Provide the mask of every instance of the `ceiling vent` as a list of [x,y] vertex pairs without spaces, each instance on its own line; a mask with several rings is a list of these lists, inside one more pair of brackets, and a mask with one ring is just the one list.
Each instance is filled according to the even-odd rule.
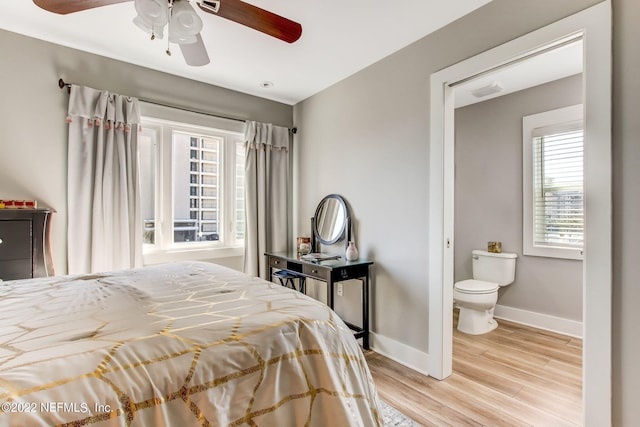
[[473,96],[477,98],[482,98],[499,92],[503,90],[503,87],[496,82],[492,82],[492,83],[470,91]]

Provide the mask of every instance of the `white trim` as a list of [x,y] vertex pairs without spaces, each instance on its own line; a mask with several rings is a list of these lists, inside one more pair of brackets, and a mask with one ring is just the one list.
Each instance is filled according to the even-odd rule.
[[168,106],[152,103],[146,101],[140,100],[140,106],[141,116],[155,118],[164,121],[182,124],[187,123],[209,129],[211,128],[224,131],[244,134],[245,125],[244,121],[213,116],[209,114],[196,112]]
[[428,362],[429,355],[418,350],[412,347],[382,335],[370,331],[370,346],[372,350],[394,361],[425,375],[429,375],[428,370],[429,363]]
[[185,261],[198,261],[218,259],[223,258],[240,257],[244,257],[244,247],[237,248],[227,247],[224,248],[190,249],[186,250],[160,250],[147,252],[143,254],[143,264],[147,265],[172,262]]
[[[453,111],[455,102],[453,89],[446,85],[446,75],[439,72],[431,75],[431,130],[429,190],[430,194],[429,231],[429,309],[429,326],[428,330],[429,366],[428,371],[434,378],[442,380],[452,374],[453,282],[453,269],[446,269],[446,265],[453,265],[453,246],[454,236],[453,217],[454,207],[453,202],[454,180],[453,155],[454,145],[452,140],[445,143],[445,137],[452,137],[454,133],[454,114],[445,115],[445,111]],[[452,286],[442,286],[450,282]]]
[[502,319],[544,330],[550,331],[569,336],[578,338],[582,338],[583,330],[583,323],[581,322],[549,315],[502,305],[496,305],[494,313],[494,317],[498,319]]
[[585,212],[585,248],[583,268],[583,316],[584,328],[583,359],[583,419],[586,427],[594,426],[605,427],[612,424],[612,234],[612,200],[611,91],[612,66],[611,45],[611,1],[607,0],[585,11],[585,78],[583,82],[585,94]]
[[612,202],[611,133],[611,0],[607,0],[550,25],[435,73],[431,77],[429,223],[429,323],[428,327],[429,363],[428,373],[436,378],[444,378],[451,373],[452,355],[450,349],[452,341],[449,312],[452,308],[452,243],[453,231],[452,218],[453,194],[452,188],[453,159],[450,153],[454,144],[452,123],[453,109],[451,102],[453,89],[449,85],[520,58],[573,34],[582,34],[585,52],[584,68],[585,144],[585,193],[586,219],[585,250],[583,268],[583,337],[583,419],[586,426],[608,427],[612,422]]

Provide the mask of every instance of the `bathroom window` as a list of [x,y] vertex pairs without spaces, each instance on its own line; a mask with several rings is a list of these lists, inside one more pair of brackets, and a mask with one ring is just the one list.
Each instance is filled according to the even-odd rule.
[[523,117],[523,242],[523,254],[528,255],[570,259],[582,259],[584,235],[584,207],[583,112],[582,105],[577,105]]

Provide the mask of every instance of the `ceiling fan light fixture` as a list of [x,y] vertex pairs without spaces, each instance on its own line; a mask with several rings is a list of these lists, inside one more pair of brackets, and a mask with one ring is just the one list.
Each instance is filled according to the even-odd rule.
[[196,43],[197,39],[195,35],[193,36],[189,36],[181,37],[177,36],[173,33],[169,32],[169,42],[176,44],[182,45],[183,44],[189,44]]
[[174,2],[169,22],[169,31],[170,41],[179,44],[185,43],[187,44],[196,42],[196,35],[199,34],[203,27],[203,21],[188,1],[183,0]]
[[[193,66],[203,66],[210,62],[201,33],[203,22],[190,3],[196,4],[204,12],[211,13],[288,43],[296,42],[302,36],[302,26],[298,23],[242,0],[32,0],[37,6],[49,12],[66,15],[67,14],[123,2],[133,2],[136,13],[133,23],[145,32],[151,35],[151,40],[162,37],[167,26],[167,55],[171,54],[170,47],[171,39],[178,43],[187,64]],[[267,82],[263,87],[270,87]]]
[[157,28],[164,27],[167,23],[169,19],[169,9],[166,0],[134,0],[135,9],[138,15],[137,18],[143,21],[150,27]]

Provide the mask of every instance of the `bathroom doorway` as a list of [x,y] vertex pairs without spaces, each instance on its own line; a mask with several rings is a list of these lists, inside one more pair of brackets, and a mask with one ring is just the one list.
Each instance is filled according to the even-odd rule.
[[[455,86],[454,283],[472,278],[472,250],[488,250],[488,241],[500,242],[502,252],[516,254],[516,281],[500,288],[495,316],[582,339],[582,218],[583,178],[581,145],[583,133],[578,122],[565,122],[574,119],[561,114],[563,111],[575,114],[577,120],[582,120],[583,43],[579,34],[554,47],[555,48]],[[546,139],[546,156],[532,156],[533,144],[530,136],[525,140],[522,123],[540,116],[538,128],[552,133]],[[534,222],[541,242],[529,250],[525,239],[534,234]],[[535,193],[542,196],[544,182],[545,198],[538,199],[547,206],[536,210],[531,202]],[[547,179],[533,180],[534,170]],[[533,168],[534,159],[547,166]],[[563,127],[572,126],[569,133]]]
[[579,36],[584,44],[584,60],[585,156],[586,228],[588,232],[585,242],[585,260],[583,264],[583,361],[583,419],[587,425],[610,425],[611,415],[611,187],[610,84],[611,78],[610,23],[611,5],[609,0],[432,75],[431,80],[430,201],[429,233],[432,237],[429,249],[429,374],[442,380],[452,373],[452,307],[454,222],[453,218],[454,196],[454,119],[455,86],[558,46],[569,38]]
[[[532,171],[524,168],[524,151],[523,118],[544,112],[553,118],[553,111],[582,105],[582,40],[576,39],[512,66],[464,83],[455,87],[454,283],[475,277],[472,268],[472,250],[488,250],[488,241],[500,241],[503,254],[515,254],[515,281],[499,289],[494,315],[498,329],[480,335],[466,334],[457,329],[461,321],[459,308],[454,306],[452,361],[453,372],[459,377],[475,380],[474,385],[495,400],[520,408],[523,402],[535,408],[534,416],[521,409],[519,415],[524,423],[532,421],[552,425],[566,422],[582,425],[582,285],[582,260],[532,255],[524,249],[525,212],[532,215],[523,202],[527,192],[522,189],[526,179],[532,184]],[[566,212],[578,214],[573,203],[579,204],[579,186],[566,187],[567,169],[578,174],[578,168],[559,167],[563,176],[547,180],[549,185],[561,178],[564,185],[554,192],[554,207],[544,213],[551,213],[560,208],[557,199],[570,203]],[[578,128],[565,143],[570,150],[549,138],[556,151],[548,150],[548,155],[560,162],[572,155],[579,156]],[[556,233],[558,222],[553,221],[541,236],[560,240]],[[475,323],[462,324],[463,328],[491,327],[477,317]],[[579,221],[577,223],[571,237],[579,235]],[[577,247],[572,255],[577,258],[581,252]]]

